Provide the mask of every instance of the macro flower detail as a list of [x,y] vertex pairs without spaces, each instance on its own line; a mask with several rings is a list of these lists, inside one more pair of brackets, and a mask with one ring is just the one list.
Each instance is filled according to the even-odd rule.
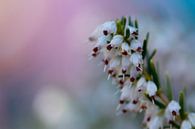
[[191,124],[188,120],[184,120],[181,125],[181,129],[192,129],[192,125]]
[[102,24],[97,27],[88,39],[93,43],[93,46],[91,56],[92,59],[98,57],[102,60],[104,67],[104,72],[108,74],[108,80],[111,79],[113,84],[117,85],[119,96],[119,101],[117,111],[120,115],[129,112],[144,113],[143,124],[146,129],[162,129],[166,128],[175,129],[191,129],[195,127],[195,113],[188,113],[184,108],[184,91],[181,92],[179,98],[178,102],[172,99],[173,97],[172,93],[171,86],[167,84],[169,88],[168,91],[164,91],[163,85],[158,74],[159,72],[154,62],[153,58],[156,52],[154,49],[152,53],[148,52],[147,45],[148,45],[149,33],[147,33],[146,37],[142,42],[139,38],[139,30],[138,23],[135,19],[134,23],[130,18],[123,17],[114,21],[109,21]]
[[174,121],[176,116],[179,115],[179,111],[181,108],[178,102],[177,102],[173,100],[168,104],[168,105],[165,111],[165,117],[166,117],[168,121]]
[[150,97],[154,97],[155,96],[157,91],[157,87],[155,83],[151,81],[148,81],[147,84],[147,88],[146,89],[147,93]]

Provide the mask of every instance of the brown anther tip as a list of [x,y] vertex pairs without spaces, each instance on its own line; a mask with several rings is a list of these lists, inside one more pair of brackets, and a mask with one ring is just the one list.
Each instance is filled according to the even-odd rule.
[[95,57],[98,55],[96,53],[92,53],[92,56]]
[[134,101],[131,103],[136,104],[138,103],[138,100],[132,100]]
[[151,119],[151,117],[148,117],[147,120],[148,123]]
[[136,51],[141,52],[142,50],[141,46],[140,48],[139,46]]
[[134,82],[136,80],[134,79],[136,78],[132,77],[130,79],[131,82]]
[[122,110],[123,113],[127,113],[127,110],[125,109]]
[[172,115],[175,116],[177,115],[176,111],[172,111]]
[[138,92],[141,92],[143,90],[139,89],[138,88]]
[[137,35],[139,34],[135,31],[131,34],[136,35]]
[[126,73],[126,69],[122,69],[122,73],[125,74]]
[[107,30],[103,30],[103,33],[105,36],[108,35],[108,31]]
[[111,68],[109,71],[108,69],[108,74],[112,74],[113,72],[113,70]]
[[120,104],[124,104],[124,100],[120,100],[119,102]]
[[108,48],[106,49],[110,51],[113,47],[112,47],[110,43],[106,48]]
[[122,55],[127,56],[128,54],[128,52],[127,51],[123,51],[122,54]]
[[105,63],[103,64],[108,65],[109,61],[106,59],[102,61]]
[[96,53],[98,51],[98,47],[94,47],[96,48],[93,48],[93,51]]
[[125,83],[123,82],[125,81],[121,80],[119,82],[120,85],[123,85]]

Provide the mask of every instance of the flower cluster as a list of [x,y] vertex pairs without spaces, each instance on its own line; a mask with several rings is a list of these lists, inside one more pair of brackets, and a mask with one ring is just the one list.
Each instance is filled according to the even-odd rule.
[[[88,39],[95,44],[94,45],[91,55],[92,58],[100,56],[104,65],[104,70],[108,75],[108,79],[111,78],[113,83],[117,85],[120,92],[120,97],[118,106],[117,111],[121,113],[134,112],[144,112],[145,114],[143,122],[146,128],[153,129],[162,129],[167,126],[171,128],[192,129],[192,127],[195,127],[195,114],[193,113],[187,114],[184,110],[184,106],[179,103],[175,100],[169,99],[163,94],[160,88],[160,83],[158,77],[157,71],[154,64],[153,65],[152,59],[156,51],[155,51],[150,55],[147,50],[148,35],[142,43],[139,39],[138,41],[139,34],[137,20],[133,23],[130,18],[124,17],[115,21],[109,21],[102,24],[98,26]],[[183,100],[183,98],[180,99]]]

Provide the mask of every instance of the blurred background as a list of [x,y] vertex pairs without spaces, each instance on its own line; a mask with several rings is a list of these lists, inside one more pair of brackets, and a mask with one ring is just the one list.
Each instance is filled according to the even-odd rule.
[[150,32],[150,48],[157,48],[158,52],[155,58],[160,63],[160,74],[162,77],[166,74],[170,74],[174,86],[175,96],[177,96],[177,92],[184,87],[188,87],[187,101],[192,110],[195,109],[195,104],[193,98],[195,95],[195,61],[194,57],[195,53],[195,0],[152,0],[148,1],[142,0],[59,0],[0,0],[0,129],[117,129],[121,128],[126,129],[141,129],[140,121],[134,119],[141,116],[132,113],[116,117],[117,95],[115,86],[111,86],[111,81],[107,81],[105,73],[103,73],[103,66],[99,65],[99,60],[88,61],[88,57],[92,47],[92,44],[88,42],[88,37],[99,23],[129,15],[139,20],[141,36],[145,36],[146,32]]

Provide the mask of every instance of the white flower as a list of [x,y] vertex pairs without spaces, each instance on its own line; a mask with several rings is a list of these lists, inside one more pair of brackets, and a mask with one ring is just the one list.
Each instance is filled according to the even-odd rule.
[[146,78],[142,77],[138,80],[136,88],[138,93],[139,92],[142,92],[146,90],[146,84],[147,84],[145,79]]
[[98,37],[102,36],[103,35],[107,36],[108,35],[112,33],[114,33],[115,34],[117,30],[116,22],[114,21],[109,21],[107,22],[106,22],[96,27],[96,29],[94,30],[89,38],[90,41],[97,41]]
[[127,25],[125,31],[125,36],[126,34],[126,29],[129,29],[130,33],[133,34],[137,32],[137,29],[135,27]]
[[132,89],[131,86],[127,85],[126,85],[122,88],[121,92],[120,101],[121,104],[123,104],[125,100],[129,100],[130,98],[130,94],[132,93]]
[[191,124],[188,120],[184,120],[181,125],[181,128],[179,129],[192,129],[192,125]]
[[126,73],[126,72],[130,65],[130,61],[128,56],[123,56],[122,59],[121,63],[122,61],[122,72],[125,73]]
[[111,46],[118,47],[122,44],[123,40],[123,36],[119,35],[115,35],[111,41],[111,43],[110,41]]
[[139,66],[137,65],[142,64],[143,60],[142,59],[142,55],[138,53],[133,53],[130,58],[131,63],[136,66]]
[[132,67],[130,71],[130,81],[133,82],[135,81],[137,76],[139,73],[136,68],[137,67]]
[[142,43],[140,41],[136,40],[132,40],[131,42],[131,46],[130,46],[132,50],[139,52],[143,51],[142,50]]
[[127,51],[127,53],[130,49],[130,47],[128,43],[125,42],[121,44],[123,45],[121,46],[122,50]]
[[147,125],[148,125],[149,122],[156,116],[159,111],[159,108],[155,105],[152,104],[148,102],[146,106],[147,107],[145,113],[144,119],[143,123]]
[[157,89],[157,88],[156,84],[152,81],[148,81],[147,84],[146,90],[147,94],[151,97],[156,95]]
[[168,104],[168,105],[165,110],[165,116],[168,121],[176,120],[175,119],[175,118],[178,114],[179,116],[179,111],[181,108],[178,102],[177,102],[173,100]]
[[[105,22],[102,26],[103,26],[102,29],[105,36],[106,34],[105,33],[111,34],[111,33],[115,34],[117,30],[116,22],[114,21],[107,21],[109,22]],[[108,32],[105,32],[106,31]]]
[[189,113],[188,116],[188,118],[194,128],[195,126],[195,113]]
[[134,104],[132,103],[127,103],[129,104],[125,105],[124,110],[129,111],[138,112],[139,110],[139,103]]
[[153,117],[150,121],[147,126],[148,126],[149,129],[160,129],[158,128],[163,129],[163,117],[158,116],[154,116],[156,117]]
[[119,57],[116,57],[112,59],[109,66],[111,69],[115,68],[119,66],[120,66],[121,61]]

